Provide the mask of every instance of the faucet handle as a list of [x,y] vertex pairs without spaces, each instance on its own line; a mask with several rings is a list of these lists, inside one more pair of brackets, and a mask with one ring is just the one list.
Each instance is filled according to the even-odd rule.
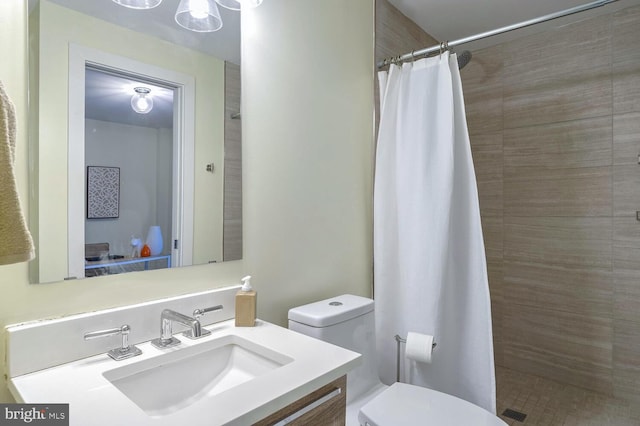
[[211,307],[199,309],[195,309],[193,312],[193,317],[197,319],[198,319],[206,313],[218,311],[223,309],[223,305],[217,305]]
[[134,345],[129,345],[128,339],[131,328],[130,326],[125,324],[118,328],[108,329],[84,333],[84,340],[91,340],[97,338],[111,336],[121,334],[122,336],[122,340],[121,347],[108,351],[108,355],[113,359],[117,361],[139,355],[143,352]]
[[[206,313],[218,311],[223,309],[223,305],[217,305],[212,307],[202,308],[198,308],[193,311],[193,316],[197,321]],[[211,331],[204,329],[202,329],[199,337],[194,337],[190,329],[186,331],[182,334],[186,337],[192,339],[197,339],[211,334]]]

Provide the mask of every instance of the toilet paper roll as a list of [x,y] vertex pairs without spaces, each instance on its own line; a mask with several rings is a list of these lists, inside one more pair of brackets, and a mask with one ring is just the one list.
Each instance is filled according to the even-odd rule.
[[434,336],[412,332],[408,332],[405,349],[405,356],[412,360],[425,363],[430,363],[432,358],[433,344]]

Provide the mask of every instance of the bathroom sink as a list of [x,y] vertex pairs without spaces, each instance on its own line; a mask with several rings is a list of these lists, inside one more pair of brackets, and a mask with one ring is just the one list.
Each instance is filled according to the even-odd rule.
[[[94,355],[60,362],[61,357],[53,358],[54,365],[44,367],[32,344],[58,336],[50,329],[57,323],[17,325],[9,330],[8,359],[9,389],[18,403],[64,403],[73,406],[69,425],[74,426],[88,425],[97,426],[129,425],[144,426],[208,425],[244,426],[256,423],[344,375],[360,363],[361,355],[259,319],[254,327],[235,327],[235,318],[206,326],[211,335],[195,340],[180,337],[180,345],[161,350],[151,345],[150,341],[137,342],[141,355],[116,362],[103,351]],[[83,325],[88,319],[84,315],[67,326],[69,337],[62,343],[78,341],[78,330],[99,329],[95,324]],[[157,337],[155,316],[147,337]],[[208,298],[193,304],[197,306],[216,305]],[[42,357],[52,357],[56,350],[40,351]],[[112,321],[118,321],[123,314],[117,310]],[[237,288],[229,292],[232,305]],[[65,354],[68,348],[56,342]],[[104,347],[109,348],[113,342],[105,342]],[[25,360],[39,363],[24,364]],[[34,336],[34,326],[38,333]]]
[[102,374],[107,380],[148,415],[156,417],[174,413],[190,405],[204,397],[214,396],[276,369],[294,360],[290,357],[235,335],[227,335],[217,339],[198,345],[183,348],[152,358],[107,371]]

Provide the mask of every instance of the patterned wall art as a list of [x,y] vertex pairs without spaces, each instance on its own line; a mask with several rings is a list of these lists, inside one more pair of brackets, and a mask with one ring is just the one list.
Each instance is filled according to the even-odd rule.
[[87,219],[119,218],[119,212],[120,168],[116,167],[88,166],[87,169]]

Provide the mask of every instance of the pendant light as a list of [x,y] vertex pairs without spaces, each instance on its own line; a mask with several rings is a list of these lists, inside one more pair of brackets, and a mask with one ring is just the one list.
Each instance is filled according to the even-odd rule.
[[149,9],[157,7],[163,0],[112,0],[116,3],[125,7],[136,9]]
[[219,5],[224,7],[228,9],[237,11],[243,8],[253,8],[259,6],[263,0],[215,0]]
[[136,112],[140,114],[146,114],[150,112],[153,108],[153,98],[149,95],[150,89],[143,87],[138,87],[134,88],[135,93],[131,99],[131,103],[132,109]]
[[[175,14],[175,20],[179,25],[188,30],[196,32],[213,32],[222,28],[223,24],[220,13],[218,8],[218,4],[230,10],[239,11],[244,8],[254,8],[262,4],[263,0],[180,0],[178,7]],[[151,9],[156,7],[161,4],[162,0],[111,0],[115,3],[128,8],[135,9]]]
[[211,32],[219,30],[223,25],[218,8],[214,0],[181,0],[175,15],[176,22],[181,26],[189,30],[197,32]]

